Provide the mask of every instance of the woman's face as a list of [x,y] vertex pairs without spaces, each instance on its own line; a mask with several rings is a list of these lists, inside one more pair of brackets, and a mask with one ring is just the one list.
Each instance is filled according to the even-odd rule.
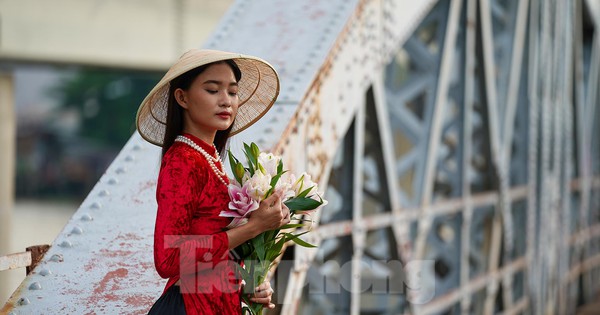
[[194,135],[208,143],[213,143],[216,131],[228,129],[233,122],[236,116],[239,102],[238,94],[238,85],[232,70],[228,64],[224,63],[212,64],[196,77],[188,90],[179,89],[175,90],[175,98],[179,104],[184,108],[184,126],[183,131]]

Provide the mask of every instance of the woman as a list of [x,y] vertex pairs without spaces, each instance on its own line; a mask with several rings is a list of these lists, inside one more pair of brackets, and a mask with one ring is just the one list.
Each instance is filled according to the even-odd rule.
[[[280,194],[275,194],[263,201],[246,224],[235,228],[225,229],[232,219],[218,216],[220,212],[228,207],[229,199],[227,188],[229,182],[218,154],[224,155],[228,138],[248,127],[265,114],[273,104],[279,92],[279,82],[276,72],[267,62],[255,57],[213,50],[190,50],[174,64],[141,104],[137,116],[137,128],[142,137],[151,143],[162,146],[162,158],[156,196],[158,205],[154,241],[154,257],[156,269],[161,277],[168,278],[163,294],[151,309],[149,314],[241,314],[241,285],[236,270],[236,259],[231,250],[264,231],[276,229],[289,222],[289,209],[282,204]],[[266,281],[257,288],[252,301],[272,308],[271,298],[272,289]]]

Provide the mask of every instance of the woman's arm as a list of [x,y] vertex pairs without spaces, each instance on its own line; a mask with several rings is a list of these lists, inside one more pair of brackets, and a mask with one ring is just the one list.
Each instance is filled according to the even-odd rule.
[[207,180],[207,172],[202,172],[201,168],[194,168],[194,160],[184,155],[172,155],[161,170],[157,185],[157,199],[158,207],[154,238],[154,257],[156,270],[162,278],[166,278],[186,274],[194,274],[198,269],[209,268],[227,259],[229,247],[227,234],[223,232],[210,235],[189,235],[193,210],[197,207],[193,197],[201,194]]

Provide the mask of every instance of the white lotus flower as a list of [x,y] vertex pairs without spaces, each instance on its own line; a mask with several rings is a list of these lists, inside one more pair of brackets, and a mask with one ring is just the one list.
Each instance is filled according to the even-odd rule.
[[269,153],[261,152],[258,157],[257,159],[258,163],[262,166],[266,173],[266,174],[271,176],[272,177],[276,175],[277,173],[277,167],[279,162],[281,158],[271,153]]
[[264,174],[257,170],[252,177],[250,177],[246,183],[248,185],[250,194],[255,200],[262,201],[267,193],[271,188],[270,184],[271,180],[271,176],[268,174]]

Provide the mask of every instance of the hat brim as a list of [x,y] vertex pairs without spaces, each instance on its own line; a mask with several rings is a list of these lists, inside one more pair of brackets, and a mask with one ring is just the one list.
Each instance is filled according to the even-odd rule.
[[162,147],[166,126],[169,87],[172,80],[188,71],[203,65],[225,60],[234,60],[243,75],[238,83],[238,94],[240,101],[237,114],[232,127],[230,134],[232,136],[248,128],[262,117],[272,106],[277,98],[280,88],[278,75],[274,68],[267,62],[257,57],[228,52],[209,50],[190,50],[183,55],[167,72],[141,103],[136,116],[136,127],[141,136],[147,141]]

